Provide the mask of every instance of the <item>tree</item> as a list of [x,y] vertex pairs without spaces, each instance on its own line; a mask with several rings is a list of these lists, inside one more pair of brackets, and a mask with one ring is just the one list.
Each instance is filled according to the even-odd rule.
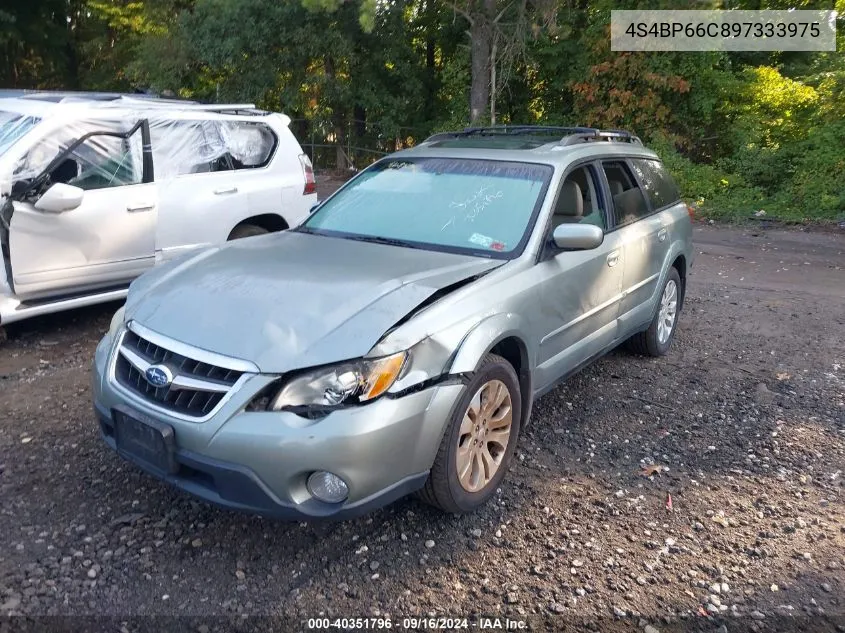
[[[198,0],[191,11],[183,12],[166,42],[150,40],[155,45],[142,54],[141,70],[157,90],[179,91],[185,96],[211,100],[254,101],[271,109],[285,111],[295,118],[307,120],[311,129],[320,129],[335,147],[337,168],[348,167],[344,146],[353,121],[364,126],[377,122],[383,135],[397,137],[400,128],[419,120],[426,107],[424,92],[424,56],[413,47],[412,25],[406,17],[407,2],[391,2],[373,18],[375,27],[367,32],[360,24],[360,5],[340,2],[333,11],[309,10],[299,3],[273,0]],[[166,43],[178,53],[162,60],[157,50]]]
[[556,0],[520,0],[516,2],[507,0],[453,0],[447,4],[468,23],[467,34],[470,40],[471,56],[470,122],[473,126],[487,119],[495,119],[495,94],[497,87],[497,69],[501,69],[500,82],[506,82],[515,63],[524,57],[528,41],[546,29],[554,30],[558,4]]

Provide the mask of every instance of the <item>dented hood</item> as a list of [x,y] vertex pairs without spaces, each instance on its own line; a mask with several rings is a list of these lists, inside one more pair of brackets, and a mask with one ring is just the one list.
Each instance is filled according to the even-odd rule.
[[264,372],[276,373],[364,356],[387,330],[438,291],[501,265],[503,261],[293,232],[285,232],[226,244],[151,271],[132,284],[127,302],[126,316],[163,335],[206,350],[253,362]]

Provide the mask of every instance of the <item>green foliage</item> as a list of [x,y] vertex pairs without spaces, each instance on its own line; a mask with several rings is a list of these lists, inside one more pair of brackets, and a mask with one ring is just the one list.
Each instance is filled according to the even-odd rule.
[[[377,0],[361,0],[360,5],[358,18],[360,26],[366,32],[372,32],[375,26],[377,10]],[[336,10],[348,0],[302,0],[303,6],[312,11],[324,11],[331,12]]]
[[[845,17],[839,18],[839,53],[613,53],[609,47],[609,11],[622,8],[675,8],[673,0],[454,0],[6,0],[0,11],[0,87],[123,90],[142,89],[210,101],[251,102],[290,114],[301,138],[385,151],[416,142],[433,131],[464,127],[470,120],[470,87],[484,65],[474,64],[469,31],[486,32],[497,44],[496,116],[499,123],[581,124],[632,129],[660,153],[675,174],[684,193],[707,216],[742,219],[764,208],[767,216],[796,220],[845,217],[845,54]],[[731,0],[731,8],[827,8],[829,3],[811,0]],[[724,7],[723,0],[693,0],[689,8]],[[834,0],[841,16],[845,16],[845,0]],[[477,29],[479,20],[489,22],[487,31]]]

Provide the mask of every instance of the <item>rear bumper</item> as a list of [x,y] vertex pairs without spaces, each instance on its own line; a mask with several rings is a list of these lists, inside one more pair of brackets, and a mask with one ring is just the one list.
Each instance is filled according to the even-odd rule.
[[264,485],[256,474],[247,467],[211,458],[183,448],[177,448],[175,457],[179,467],[175,474],[165,473],[134,457],[118,450],[115,442],[113,418],[110,412],[95,404],[95,411],[103,439],[109,447],[146,472],[184,491],[225,509],[251,513],[284,520],[350,519],[384,506],[421,488],[428,477],[428,471],[408,476],[368,497],[353,503],[328,504],[311,497],[301,503],[288,503],[281,501]]

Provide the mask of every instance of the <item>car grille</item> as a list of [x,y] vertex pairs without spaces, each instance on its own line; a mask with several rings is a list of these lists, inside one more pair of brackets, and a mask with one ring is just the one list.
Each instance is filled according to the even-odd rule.
[[[127,330],[124,335],[115,360],[114,377],[120,385],[151,403],[175,413],[191,417],[201,418],[209,414],[219,405],[244,372],[202,362],[176,353],[141,337],[137,333]],[[157,364],[166,365],[175,378],[169,386],[157,387],[149,383],[145,376],[146,367]]]

